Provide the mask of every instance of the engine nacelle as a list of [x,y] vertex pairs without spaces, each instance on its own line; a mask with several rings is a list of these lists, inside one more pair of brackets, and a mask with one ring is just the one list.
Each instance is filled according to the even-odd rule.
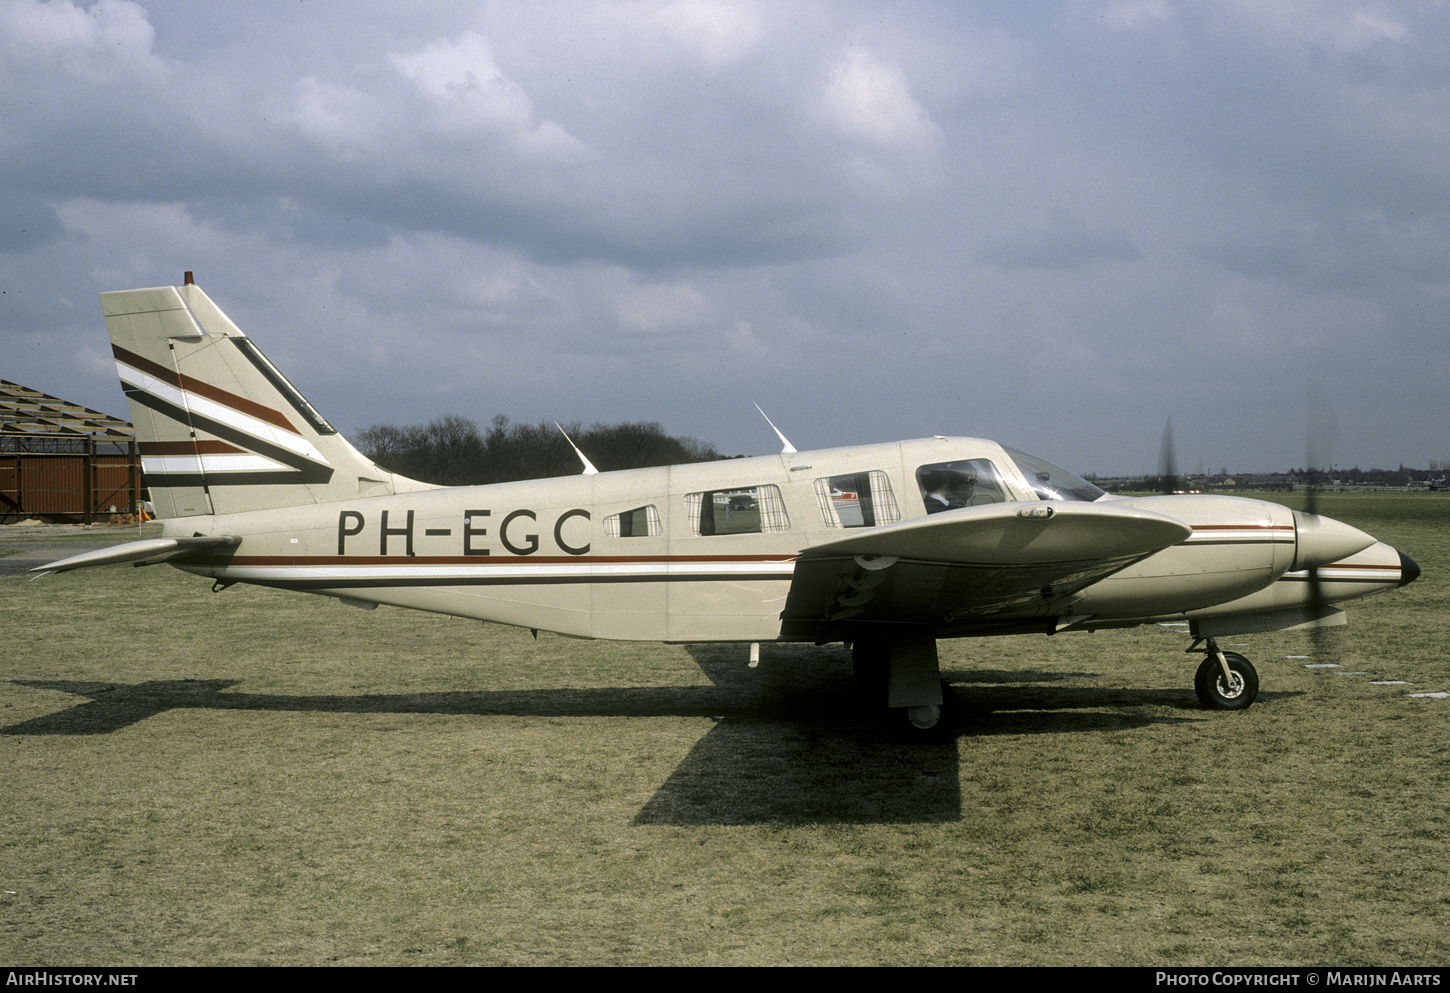
[[1280,504],[1237,497],[1210,495],[1167,495],[1115,501],[1178,519],[1192,528],[1192,536],[1139,562],[1088,588],[1072,606],[1072,612],[1101,619],[1149,617],[1197,610],[1246,597],[1272,584],[1293,566],[1297,547],[1296,514]]

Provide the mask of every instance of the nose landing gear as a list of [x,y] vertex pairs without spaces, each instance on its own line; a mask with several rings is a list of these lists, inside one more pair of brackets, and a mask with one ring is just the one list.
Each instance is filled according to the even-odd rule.
[[1255,668],[1245,657],[1236,653],[1222,651],[1213,638],[1199,638],[1187,651],[1191,653],[1199,649],[1200,644],[1204,645],[1205,658],[1198,668],[1195,677],[1195,690],[1201,704],[1207,709],[1243,710],[1252,705],[1258,694],[1259,680]]

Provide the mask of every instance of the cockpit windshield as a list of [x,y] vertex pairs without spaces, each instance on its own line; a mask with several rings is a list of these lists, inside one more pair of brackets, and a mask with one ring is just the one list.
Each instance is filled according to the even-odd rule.
[[1095,501],[1107,494],[1104,490],[1054,465],[1006,447],[1008,454],[1028,481],[1039,498],[1043,500],[1066,501]]

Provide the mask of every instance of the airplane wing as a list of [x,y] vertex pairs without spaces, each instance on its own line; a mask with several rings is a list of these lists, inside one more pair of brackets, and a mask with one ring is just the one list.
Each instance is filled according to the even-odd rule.
[[84,553],[31,569],[32,578],[87,567],[128,563],[153,564],[212,548],[239,545],[241,538],[232,536],[197,536],[191,537],[145,539]]
[[1009,503],[959,509],[862,531],[803,551],[798,556],[782,620],[784,637],[833,640],[874,624],[929,626],[939,631],[1022,627],[1070,613],[1070,601],[1079,591],[1141,559],[1190,537],[1190,526],[1161,514],[1113,504],[1053,501]]

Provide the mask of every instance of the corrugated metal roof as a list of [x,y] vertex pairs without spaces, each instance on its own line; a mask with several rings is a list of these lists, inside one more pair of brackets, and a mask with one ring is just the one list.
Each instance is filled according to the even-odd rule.
[[67,437],[82,440],[88,436],[116,440],[134,439],[134,429],[130,423],[90,409],[5,380],[0,380],[0,435],[11,437]]

